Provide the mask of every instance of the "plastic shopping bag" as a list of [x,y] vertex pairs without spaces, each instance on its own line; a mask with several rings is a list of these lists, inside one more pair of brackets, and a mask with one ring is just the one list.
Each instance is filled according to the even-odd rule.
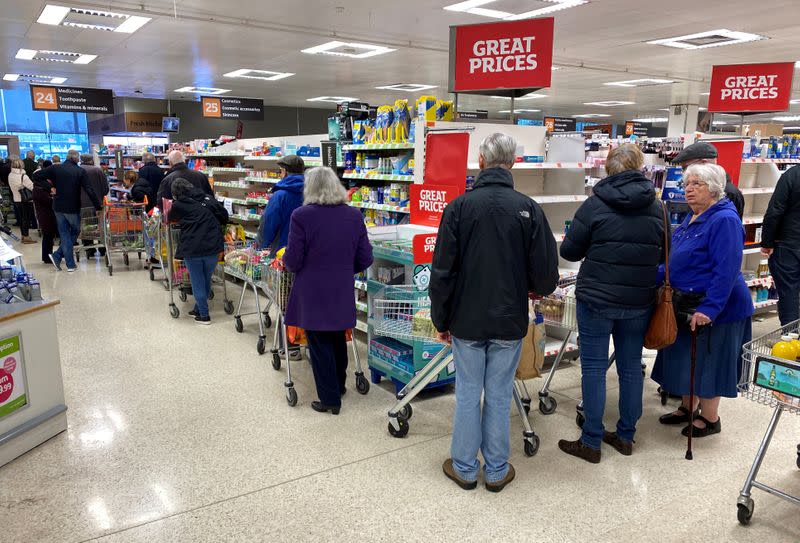
[[520,380],[526,380],[535,378],[541,376],[541,370],[544,364],[545,352],[545,327],[542,315],[537,313],[534,321],[529,326],[528,333],[523,340],[520,358],[515,377]]
[[305,332],[302,328],[294,326],[287,326],[287,335],[290,343],[298,345],[307,345],[307,337]]

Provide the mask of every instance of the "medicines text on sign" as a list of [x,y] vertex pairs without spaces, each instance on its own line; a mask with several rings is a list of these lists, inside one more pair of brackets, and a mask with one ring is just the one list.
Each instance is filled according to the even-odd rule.
[[781,111],[789,109],[794,69],[794,62],[781,63],[733,65],[720,65],[713,68],[708,110],[710,112],[758,112]]
[[450,92],[471,92],[504,89],[531,89],[547,87],[551,84],[551,76],[554,18],[541,18],[517,21],[456,26],[450,28]]
[[410,222],[413,224],[438,227],[440,221],[446,205],[462,193],[465,189],[458,187],[444,185],[414,184],[410,186],[410,201],[411,213]]

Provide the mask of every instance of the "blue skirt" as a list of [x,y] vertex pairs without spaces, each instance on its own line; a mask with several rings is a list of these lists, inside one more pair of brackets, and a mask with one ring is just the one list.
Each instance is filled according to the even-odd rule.
[[[726,397],[735,398],[741,371],[742,349],[743,344],[750,341],[752,336],[751,321],[749,317],[735,322],[702,327],[698,334],[696,349],[695,395],[702,398]],[[691,341],[691,330],[680,326],[676,342],[668,348],[659,351],[650,377],[660,385],[664,391],[677,395],[689,395],[690,385]]]

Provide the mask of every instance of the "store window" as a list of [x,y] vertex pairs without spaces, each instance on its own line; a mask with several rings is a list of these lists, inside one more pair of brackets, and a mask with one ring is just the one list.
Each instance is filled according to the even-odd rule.
[[88,132],[86,115],[81,113],[51,112],[34,111],[31,106],[30,93],[28,89],[12,89],[10,90],[0,90],[0,104],[3,114],[0,129],[5,133],[15,135],[19,138],[21,151],[23,155],[29,150],[34,150],[36,157],[50,158],[54,153],[63,157],[69,149],[76,149],[82,152],[89,152]]

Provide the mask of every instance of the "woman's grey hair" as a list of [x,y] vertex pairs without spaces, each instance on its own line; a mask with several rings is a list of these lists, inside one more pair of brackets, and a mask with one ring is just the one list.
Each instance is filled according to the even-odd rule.
[[511,167],[515,163],[517,144],[514,138],[508,135],[501,133],[494,133],[484,138],[479,147],[479,154],[483,157],[484,163],[484,168],[501,167]]
[[173,200],[179,200],[193,188],[193,185],[187,180],[183,178],[178,178],[173,181],[171,185],[171,189]]
[[331,205],[347,204],[347,192],[337,176],[330,167],[316,167],[309,170],[305,173],[304,184],[304,204]]
[[685,183],[691,177],[695,177],[707,185],[709,190],[717,202],[721,200],[725,197],[725,189],[727,181],[725,171],[721,166],[710,163],[701,163],[689,166],[684,173],[683,179]]
[[606,172],[609,176],[631,170],[641,170],[644,164],[644,155],[636,144],[627,143],[615,148],[610,151],[607,157],[605,165]]

